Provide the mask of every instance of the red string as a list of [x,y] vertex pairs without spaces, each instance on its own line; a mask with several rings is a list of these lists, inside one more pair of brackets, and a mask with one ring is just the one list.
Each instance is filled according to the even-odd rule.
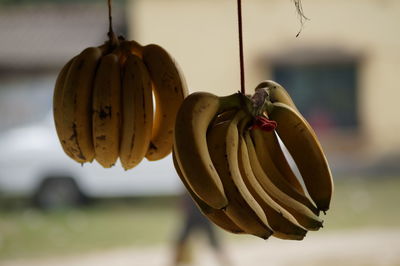
[[269,119],[263,116],[256,116],[255,119],[252,129],[262,129],[260,130],[269,132],[275,130],[275,129],[277,126],[277,122],[273,120],[269,120]]

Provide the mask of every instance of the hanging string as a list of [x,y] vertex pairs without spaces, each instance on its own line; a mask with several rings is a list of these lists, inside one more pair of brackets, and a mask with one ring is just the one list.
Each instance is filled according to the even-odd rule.
[[243,46],[243,39],[242,20],[242,13],[241,0],[237,0],[238,18],[238,26],[239,44],[240,64],[240,69],[241,89],[241,93],[244,94],[245,94],[245,80],[244,65]]
[[112,39],[114,34],[112,26],[112,5],[111,1],[113,0],[108,0],[108,9],[109,25],[109,31],[108,33],[110,40]]
[[117,35],[114,33],[112,25],[112,0],[107,0],[108,4],[108,13],[109,25],[109,29],[108,36],[110,41],[109,42],[109,46],[110,48],[114,48],[119,46],[119,41]]
[[309,20],[310,19],[306,17],[303,10],[301,0],[292,0],[294,3],[296,8],[297,14],[299,18],[300,24],[300,28],[297,34],[296,33],[296,37],[298,37],[302,31],[303,27],[304,27],[305,21]]

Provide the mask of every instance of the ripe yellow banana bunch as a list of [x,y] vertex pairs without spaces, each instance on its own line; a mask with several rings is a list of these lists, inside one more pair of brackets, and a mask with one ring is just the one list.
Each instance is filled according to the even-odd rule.
[[[230,232],[250,234],[266,239],[271,235],[283,239],[302,240],[309,230],[315,231],[322,227],[323,220],[319,217],[320,211],[328,211],[333,191],[333,182],[327,161],[314,131],[298,111],[285,89],[274,81],[264,81],[256,88],[256,92],[251,98],[240,93],[224,97],[219,97],[209,93],[201,92],[193,93],[186,98],[178,112],[176,121],[173,157],[176,170],[182,181],[203,213],[218,226]],[[304,185],[293,172],[276,137],[279,136],[291,154],[301,174]]]
[[[142,46],[136,42],[116,38],[99,47],[89,47],[73,58],[64,66],[58,76],[55,86],[53,101],[53,110],[56,129],[61,144],[66,154],[79,163],[92,162],[94,158],[105,168],[113,166],[119,157],[124,168],[129,169],[139,164],[144,157],[151,161],[158,160],[166,156],[171,152],[173,144],[173,133],[176,114],[180,105],[187,94],[186,82],[174,59],[160,46],[153,44]],[[153,94],[155,101],[153,105]]]

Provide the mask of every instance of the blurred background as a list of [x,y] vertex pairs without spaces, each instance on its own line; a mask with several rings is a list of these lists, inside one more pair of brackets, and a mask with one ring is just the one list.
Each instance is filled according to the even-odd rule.
[[[301,243],[274,239],[264,241],[250,237],[231,235],[218,229],[217,234],[232,265],[379,265],[400,265],[400,125],[399,110],[400,86],[397,79],[400,75],[400,0],[302,0],[304,11],[308,19],[297,38],[301,26],[293,2],[289,0],[243,0],[245,65],[247,92],[251,93],[261,80],[272,79],[286,86],[301,111],[316,130],[331,166],[336,187],[332,206],[325,218],[325,227],[318,232],[311,232]],[[95,163],[81,167],[64,155],[55,135],[51,111],[53,86],[58,72],[67,61],[86,47],[103,44],[107,36],[108,24],[106,0],[0,0],[0,259],[0,265],[163,265],[172,265],[175,241],[184,222],[181,199],[182,187],[173,167],[171,157],[152,163],[145,161],[133,170],[102,169]],[[230,0],[113,0],[114,31],[142,44],[157,43],[170,52],[184,71],[190,91],[207,91],[220,95],[232,94],[240,89],[236,1]],[[199,233],[191,237],[186,263],[190,265],[218,265],[218,260],[204,235]]]

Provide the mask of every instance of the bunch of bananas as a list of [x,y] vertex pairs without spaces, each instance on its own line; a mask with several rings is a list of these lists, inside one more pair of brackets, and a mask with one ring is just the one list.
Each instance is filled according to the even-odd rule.
[[[173,144],[173,132],[176,113],[187,93],[186,83],[182,74],[173,58],[160,46],[153,44],[142,46],[136,42],[114,37],[100,47],[89,47],[73,58],[64,66],[58,76],[55,86],[53,101],[53,110],[56,129],[61,144],[66,154],[79,163],[92,162],[95,158],[105,169],[113,166],[119,157],[123,168],[128,169],[135,167],[145,157],[151,161],[158,160],[166,156],[171,152]],[[155,101],[153,105],[153,94]]]
[[[289,95],[283,87],[272,81],[264,81],[256,89],[255,94],[251,97],[239,93],[224,97],[220,97],[204,92],[193,93],[185,99],[177,115],[173,156],[175,167],[182,181],[202,212],[217,225],[230,232],[250,234],[266,239],[271,235],[283,239],[302,240],[309,230],[317,230],[322,227],[323,222],[319,214],[328,210],[333,191],[333,183],[329,167],[322,149],[313,130],[297,109]],[[304,186],[293,172],[282,150],[277,136],[279,136],[293,158],[301,174]]]

